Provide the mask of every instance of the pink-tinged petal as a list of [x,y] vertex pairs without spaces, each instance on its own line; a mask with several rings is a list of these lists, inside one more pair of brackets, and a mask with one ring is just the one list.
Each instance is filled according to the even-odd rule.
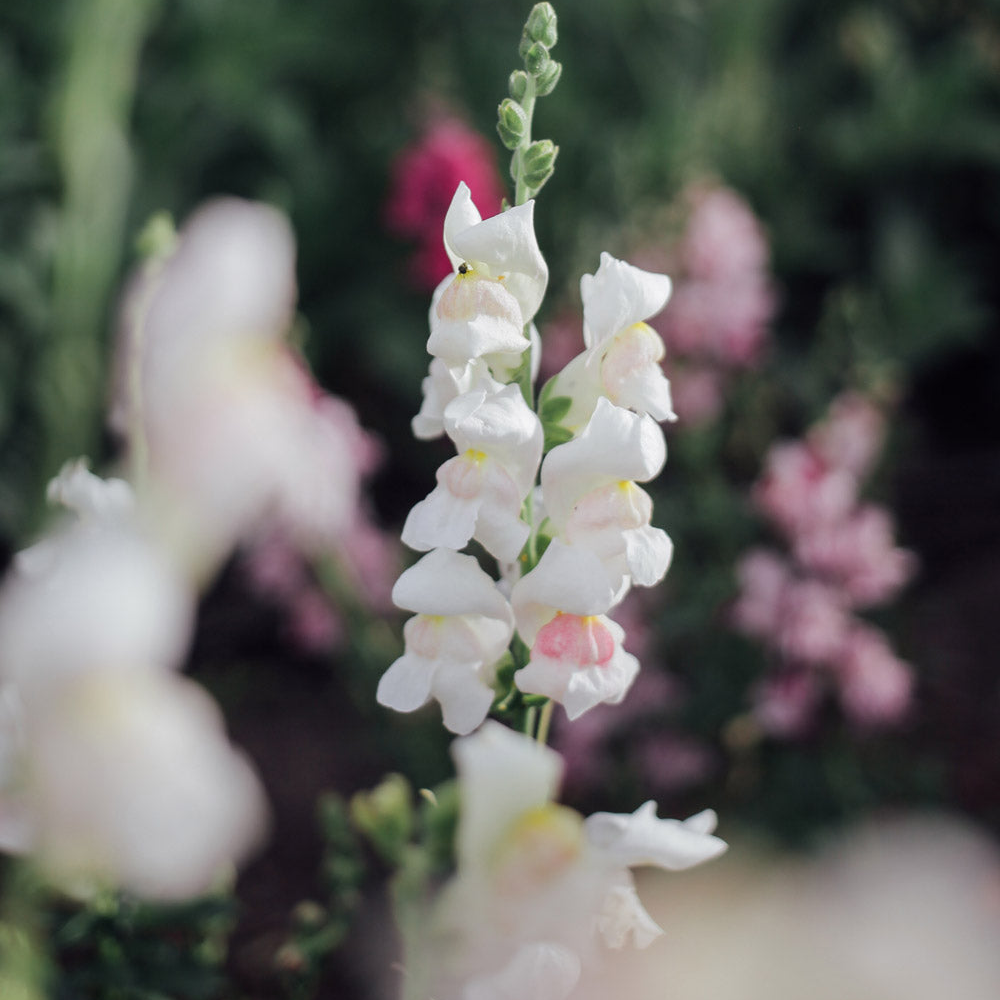
[[638,660],[620,647],[624,632],[616,623],[602,616],[584,617],[562,614],[555,617],[540,630],[533,645],[529,663],[515,674],[515,682],[521,691],[545,695],[562,704],[571,721],[601,703],[617,704],[623,699],[639,670]]
[[512,589],[511,600],[520,635],[529,646],[533,644],[540,628],[561,611],[580,616],[600,615],[609,610],[617,596],[614,586],[599,558],[589,550],[568,546],[554,538],[534,569],[518,581]]
[[660,311],[668,301],[672,287],[670,278],[665,275],[647,272],[614,258],[606,252],[601,254],[600,265],[595,275],[582,275],[580,284],[584,313],[584,340],[588,348],[604,342],[625,328],[648,319]]
[[484,278],[472,272],[456,275],[437,303],[436,314],[427,344],[428,353],[453,365],[461,365],[471,359],[502,352],[523,352],[530,344],[524,335],[521,309],[516,299],[501,283]]
[[577,954],[560,945],[540,942],[521,946],[511,960],[498,972],[477,976],[467,982],[463,989],[462,1000],[564,1000],[571,994],[581,975],[581,964]]
[[651,527],[647,526],[625,532],[626,560],[629,574],[634,584],[647,587],[655,585],[666,575],[672,560],[673,552],[673,543],[667,534],[661,529]]
[[565,525],[576,502],[589,491],[617,482],[628,481],[646,482],[659,474],[666,460],[666,445],[662,431],[653,419],[618,407],[602,396],[597,402],[593,415],[578,437],[553,449],[546,457],[542,467],[541,480],[549,515],[560,530]]
[[421,614],[444,616],[476,614],[508,623],[512,629],[513,621],[510,607],[493,580],[480,566],[474,557],[446,549],[436,549],[423,557],[400,576],[393,589],[392,598],[397,607]]
[[661,927],[652,919],[639,900],[631,874],[626,872],[622,880],[611,888],[605,898],[597,919],[597,929],[608,948],[619,950],[625,947],[630,938],[636,948],[645,949],[664,933]]
[[459,870],[468,873],[486,870],[493,861],[497,848],[502,842],[513,819],[532,809],[546,805],[554,797],[562,772],[562,760],[555,751],[498,723],[488,720],[474,735],[453,741],[452,750],[458,775],[461,798],[460,820],[456,838],[456,854]]
[[481,495],[457,496],[443,485],[439,485],[424,500],[417,503],[408,514],[401,536],[404,544],[417,551],[428,551],[435,548],[462,549],[473,536],[482,501]]
[[596,813],[586,819],[585,828],[590,844],[614,863],[624,867],[655,866],[670,870],[682,870],[716,857],[725,851],[728,845],[707,831],[715,826],[711,823],[712,814],[706,811],[692,818],[693,822],[656,818],[656,802],[648,801],[632,814]]
[[430,698],[432,681],[436,667],[434,662],[418,655],[405,654],[395,660],[381,677],[377,688],[376,699],[379,705],[401,712],[410,712],[422,707]]
[[647,413],[657,421],[676,421],[669,381],[659,365],[664,353],[662,340],[655,330],[643,323],[626,328],[611,339],[601,364],[601,378],[604,390],[614,403],[641,413]]
[[444,246],[455,271],[465,259],[459,251],[455,249],[454,240],[457,235],[479,224],[482,220],[481,215],[472,200],[470,188],[464,183],[460,181],[445,217],[443,232]]
[[461,735],[468,735],[485,720],[494,697],[494,691],[483,679],[475,668],[463,663],[443,663],[436,671],[432,685],[433,696],[441,705],[444,726],[451,732]]
[[548,278],[548,267],[537,244],[533,224],[534,200],[512,208],[454,235],[451,240],[453,250],[472,266],[485,265],[491,278],[502,281],[519,302],[525,325],[533,319],[544,296]]

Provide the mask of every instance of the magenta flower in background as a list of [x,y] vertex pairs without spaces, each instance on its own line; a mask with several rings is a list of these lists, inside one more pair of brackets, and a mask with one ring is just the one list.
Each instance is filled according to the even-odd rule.
[[440,238],[445,216],[458,184],[464,181],[470,190],[472,199],[487,219],[500,211],[504,190],[493,145],[459,118],[449,114],[431,116],[415,143],[400,152],[392,165],[389,192],[384,210],[385,226],[394,235],[417,244],[410,262],[411,279],[419,290],[431,291],[453,269]]

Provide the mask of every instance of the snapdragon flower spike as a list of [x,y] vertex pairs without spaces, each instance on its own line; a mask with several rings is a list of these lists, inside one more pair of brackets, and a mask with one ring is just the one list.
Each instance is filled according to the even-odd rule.
[[589,422],[577,438],[554,448],[546,457],[540,474],[547,514],[557,535],[571,545],[586,548],[600,557],[617,591],[627,580],[641,586],[652,586],[664,577],[671,561],[673,546],[664,530],[651,527],[652,502],[647,493],[635,484],[656,478],[666,461],[666,446],[661,429],[651,417],[626,410],[601,397]]
[[398,607],[417,613],[404,626],[405,652],[386,670],[377,687],[377,700],[382,705],[405,713],[418,709],[433,697],[441,704],[444,724],[450,731],[461,734],[472,732],[486,717],[494,696],[492,686],[497,662],[503,657],[514,632],[512,610],[492,579],[473,557],[447,549],[436,549],[425,556],[401,575],[393,590],[393,601]]
[[426,349],[452,366],[461,366],[471,359],[520,354],[530,345],[525,333],[541,302],[548,281],[548,270],[537,244],[533,227],[533,200],[483,221],[466,184],[459,183],[444,223],[444,243],[455,272],[436,289],[431,312],[431,332]]
[[582,275],[580,285],[584,314],[583,335],[585,350],[555,377],[552,394],[571,398],[573,403],[561,425],[575,432],[588,421],[601,395],[617,405],[648,415],[658,421],[675,420],[669,384],[660,366],[665,350],[662,337],[644,321],[658,313],[667,304],[672,288],[669,276],[644,271],[604,252],[597,273]]
[[543,432],[539,419],[525,402],[517,385],[502,386],[488,378],[473,390],[456,398],[445,408],[444,423],[447,434],[455,444],[459,454],[442,465],[437,472],[437,487],[411,510],[402,532],[402,542],[421,552],[438,547],[462,549],[473,537],[498,559],[507,563],[516,559],[530,533],[530,527],[520,519],[521,504],[533,485],[543,449]]
[[623,649],[624,630],[605,614],[620,596],[597,555],[587,549],[568,546],[554,538],[536,567],[515,584],[510,595],[519,634],[530,650],[529,663],[513,675],[517,686],[523,692],[544,695],[562,704],[571,720],[600,703],[620,703],[639,670],[638,660]]

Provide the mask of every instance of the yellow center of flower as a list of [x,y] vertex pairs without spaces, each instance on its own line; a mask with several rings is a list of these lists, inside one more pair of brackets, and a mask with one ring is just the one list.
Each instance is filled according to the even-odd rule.
[[572,809],[555,803],[549,803],[523,812],[509,828],[498,850],[494,871],[498,891],[506,895],[517,895],[534,891],[565,873],[579,858],[584,845],[582,817]]

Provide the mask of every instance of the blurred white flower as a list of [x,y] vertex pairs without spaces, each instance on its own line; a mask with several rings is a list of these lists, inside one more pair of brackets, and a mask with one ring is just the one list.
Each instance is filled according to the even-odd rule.
[[329,545],[349,527],[357,504],[359,474],[337,403],[319,390],[286,341],[295,303],[294,240],[286,218],[270,206],[224,198],[205,205],[187,221],[170,256],[148,262],[135,277],[123,305],[111,423],[126,439],[141,505],[169,547],[203,580],[234,545],[269,522],[278,521],[306,546]]

